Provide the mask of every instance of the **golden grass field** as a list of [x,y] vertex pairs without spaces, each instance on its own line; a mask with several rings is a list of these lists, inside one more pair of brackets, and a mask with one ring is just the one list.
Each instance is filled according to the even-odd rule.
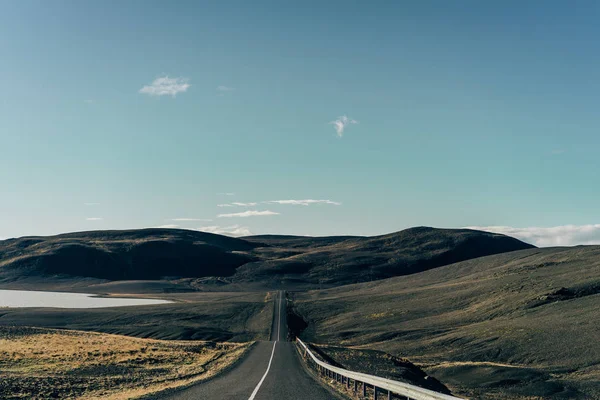
[[40,399],[45,398],[94,399],[99,398],[117,400],[138,398],[151,393],[187,385],[206,379],[231,365],[250,347],[250,343],[220,343],[196,341],[169,341],[133,338],[124,336],[98,333],[21,327],[0,327],[0,399]]

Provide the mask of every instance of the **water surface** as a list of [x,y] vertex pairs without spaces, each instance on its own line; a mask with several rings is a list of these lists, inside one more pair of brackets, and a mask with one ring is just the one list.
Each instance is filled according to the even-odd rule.
[[96,308],[161,304],[170,303],[170,301],[154,299],[120,298],[94,297],[98,295],[79,293],[36,291],[12,290],[0,290],[0,308],[5,307],[19,308],[28,307],[78,308]]

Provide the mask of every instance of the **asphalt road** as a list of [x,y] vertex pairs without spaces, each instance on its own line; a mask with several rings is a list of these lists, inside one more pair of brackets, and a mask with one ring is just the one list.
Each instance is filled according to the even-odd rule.
[[326,400],[339,398],[311,377],[305,369],[292,342],[288,342],[288,333],[284,292],[280,292],[276,295],[270,342],[258,342],[240,362],[232,369],[208,381],[200,383],[189,388],[164,396],[156,397],[156,399],[169,400],[229,399],[234,400],[265,400],[269,399],[302,400]]

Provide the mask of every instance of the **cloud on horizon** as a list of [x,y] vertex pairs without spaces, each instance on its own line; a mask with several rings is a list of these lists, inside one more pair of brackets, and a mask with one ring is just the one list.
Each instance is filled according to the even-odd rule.
[[280,213],[275,212],[268,210],[262,211],[252,210],[236,213],[220,214],[216,216],[219,218],[246,217],[262,216],[266,216],[279,215]]
[[221,193],[217,193],[217,195],[232,196],[233,196],[236,194],[232,192],[219,192]]
[[224,227],[215,225],[216,226],[206,226],[198,228],[198,230],[205,232],[236,237],[241,236],[248,236],[252,234],[248,227],[239,225],[235,225],[229,226]]
[[174,229],[179,228],[179,225],[171,224],[165,224],[167,225],[162,225],[153,227],[153,228],[168,229]]
[[188,82],[188,79],[180,77],[176,78],[170,78],[167,76],[156,78],[150,85],[143,86],[139,91],[139,93],[146,94],[153,96],[157,96],[170,95],[174,97],[179,93],[185,92],[191,86]]
[[590,224],[586,225],[567,225],[551,227],[532,227],[520,228],[505,226],[489,226],[485,227],[477,226],[471,226],[466,228],[508,235],[537,246],[542,247],[585,245],[591,245],[600,244],[600,224]]
[[353,124],[358,124],[358,121],[355,120],[345,115],[339,117],[335,120],[330,122],[330,124],[334,125],[334,129],[336,130],[337,135],[339,138],[343,137],[344,132],[347,126]]
[[104,219],[100,217],[99,217],[89,217],[85,219],[88,221],[99,221]]
[[299,200],[295,200],[289,199],[291,200],[276,200],[266,201],[262,203],[269,204],[294,205],[298,205],[307,206],[311,204],[326,204],[340,206],[342,203],[330,200],[317,200],[311,199]]

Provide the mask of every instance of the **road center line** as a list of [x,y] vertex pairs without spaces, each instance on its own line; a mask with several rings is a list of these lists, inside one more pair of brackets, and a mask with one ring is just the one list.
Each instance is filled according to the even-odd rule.
[[267,376],[270,369],[273,358],[275,352],[275,348],[277,343],[277,341],[275,341],[273,347],[271,356],[268,365],[267,369],[261,380],[260,380],[258,384],[255,388],[248,400],[253,400],[258,392],[263,382]]
[[276,344],[280,337],[281,315],[281,293],[279,293],[279,304],[277,312],[278,318],[277,317],[278,330],[277,328],[278,333],[275,341],[273,347],[269,362],[266,371],[252,393],[248,400],[254,400],[255,397],[268,374],[271,366],[275,351]]

